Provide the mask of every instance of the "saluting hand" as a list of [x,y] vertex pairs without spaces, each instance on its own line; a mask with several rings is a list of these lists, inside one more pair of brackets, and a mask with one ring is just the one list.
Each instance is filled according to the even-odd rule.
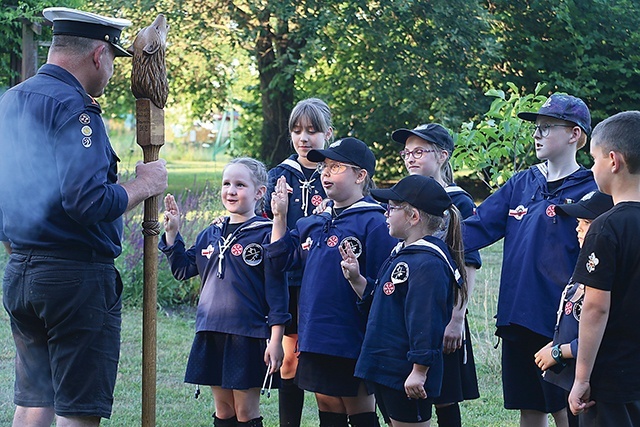
[[277,181],[272,194],[271,203],[271,208],[274,218],[279,217],[286,217],[288,210],[288,194],[292,192],[291,187],[287,184],[285,176],[281,176]]
[[171,246],[175,242],[175,238],[179,230],[180,222],[180,214],[178,206],[173,195],[171,194],[167,194],[164,199],[165,208],[164,215],[164,219],[163,224],[165,229],[166,235],[166,240],[168,245]]
[[339,246],[339,251],[342,257],[341,266],[344,277],[351,282],[358,278],[360,274],[359,262],[351,247],[350,243],[345,241],[342,245]]

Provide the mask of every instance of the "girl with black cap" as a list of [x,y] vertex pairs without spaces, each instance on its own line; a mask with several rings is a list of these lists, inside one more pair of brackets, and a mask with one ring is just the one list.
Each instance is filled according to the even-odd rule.
[[[372,190],[372,195],[376,200],[387,203],[387,221],[390,235],[401,240],[381,268],[375,284],[360,274],[359,262],[350,245],[342,245],[340,251],[343,259],[341,265],[344,275],[365,304],[371,303],[364,342],[356,367],[356,375],[373,385],[378,405],[394,426],[412,425],[429,426],[433,401],[440,393],[443,376],[443,342],[444,330],[450,319],[453,305],[466,298],[465,272],[461,267],[464,263],[460,226],[460,214],[441,185],[432,178],[418,175],[412,175],[404,178],[389,190]],[[444,241],[433,235],[444,229],[447,215],[450,220]]]

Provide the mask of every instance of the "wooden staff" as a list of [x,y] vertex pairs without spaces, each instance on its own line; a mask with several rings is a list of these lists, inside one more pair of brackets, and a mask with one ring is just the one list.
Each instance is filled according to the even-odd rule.
[[[157,352],[157,294],[158,272],[158,236],[160,232],[160,225],[158,221],[158,196],[153,196],[144,201],[143,233],[144,237],[144,259],[143,263],[144,277],[143,311],[142,384],[142,427],[155,427],[156,403],[156,374]],[[148,99],[137,99],[136,104],[137,134],[137,142],[142,148],[145,163],[158,160],[160,148],[164,145],[164,110],[156,106]]]

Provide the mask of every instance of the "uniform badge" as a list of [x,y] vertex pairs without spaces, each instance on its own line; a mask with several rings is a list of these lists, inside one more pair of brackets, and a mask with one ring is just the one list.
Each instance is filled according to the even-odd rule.
[[93,131],[91,127],[87,125],[86,125],[81,128],[81,133],[86,137],[88,137],[92,135]]
[[91,120],[89,115],[85,113],[81,113],[79,117],[79,122],[84,125],[86,125],[90,124]]
[[348,243],[351,247],[351,249],[356,257],[357,258],[362,254],[363,250],[363,248],[361,242],[357,238],[353,236],[349,236],[342,240],[340,244],[342,248],[345,248],[345,244]]
[[242,257],[245,263],[250,266],[255,266],[261,263],[263,258],[263,250],[262,246],[256,243],[251,243],[245,247],[242,253]]
[[589,255],[588,260],[586,264],[586,268],[589,273],[591,273],[595,271],[596,267],[599,263],[599,259],[596,256],[594,252],[593,253]]
[[552,217],[556,216],[555,207],[555,205],[551,205],[547,207],[545,212],[548,217]]
[[327,240],[327,246],[331,247],[335,247],[338,243],[339,242],[339,238],[335,235],[331,235]]
[[90,137],[84,137],[82,140],[82,145],[86,148],[87,148],[91,147],[92,143],[92,141]]
[[395,289],[395,285],[391,282],[386,282],[383,286],[383,291],[385,295],[390,295],[394,293]]
[[241,244],[237,243],[231,247],[231,251],[232,255],[236,256],[240,256],[241,255],[243,251],[243,247]]
[[201,255],[207,257],[205,258],[210,259],[212,254],[213,254],[214,250],[213,246],[210,243],[207,248],[201,250]]
[[514,209],[510,209],[509,212],[509,216],[513,216],[516,220],[520,221],[528,212],[528,208],[526,208],[522,205],[520,205]]
[[394,268],[391,274],[391,281],[395,284],[403,283],[408,279],[409,275],[409,268],[407,263],[403,262],[399,262]]
[[313,243],[312,239],[309,237],[304,241],[306,242],[301,243],[301,248],[304,250],[309,250]]
[[573,310],[573,305],[574,305],[571,301],[567,301],[565,305],[564,312],[567,316],[571,314]]
[[317,206],[321,204],[323,199],[320,195],[313,195],[311,199],[311,204],[315,206]]

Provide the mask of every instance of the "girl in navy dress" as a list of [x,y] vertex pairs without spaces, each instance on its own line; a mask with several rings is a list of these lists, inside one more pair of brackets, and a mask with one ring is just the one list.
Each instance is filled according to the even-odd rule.
[[[307,155],[311,149],[322,149],[331,138],[333,133],[330,110],[325,102],[317,98],[308,98],[297,103],[291,113],[288,124],[292,145],[296,152],[269,171],[269,182],[265,199],[265,211],[269,217],[273,217],[271,210],[271,194],[274,190],[278,178],[284,176],[290,192],[288,200],[287,225],[290,229],[294,229],[298,219],[311,215],[315,207],[321,204],[326,195],[321,183],[320,173],[317,169],[317,163],[308,159]],[[286,327],[283,342],[285,354],[284,360],[280,373],[282,379],[278,393],[280,422],[280,427],[300,427],[305,392],[295,384],[294,379],[298,363],[298,305],[302,275],[302,269],[286,272],[286,277],[289,288],[289,311],[292,315],[292,322]]]
[[222,202],[230,215],[222,221],[211,225],[198,235],[195,245],[187,250],[179,231],[179,211],[174,197],[170,194],[165,197],[164,233],[159,244],[160,250],[166,254],[174,277],[181,281],[200,274],[202,285],[196,318],[196,334],[188,361],[184,382],[211,386],[215,403],[214,426],[263,426],[259,408],[260,389],[267,370],[272,375],[280,368],[283,358],[282,338],[285,324],[289,322],[287,290],[283,274],[274,267],[274,259],[265,257],[264,245],[269,243],[272,222],[255,214],[256,206],[261,203],[266,190],[267,172],[262,162],[248,158],[237,158],[226,165],[223,171],[221,195]]
[[[464,263],[460,226],[460,214],[441,185],[431,177],[412,175],[404,178],[390,189],[371,191],[376,200],[387,203],[387,221],[390,235],[401,240],[381,268],[377,279],[374,284],[360,273],[360,264],[349,244],[340,247],[343,273],[362,300],[362,305],[371,304],[364,342],[356,367],[355,375],[366,380],[373,386],[379,407],[393,426],[416,425],[429,427],[433,401],[440,395],[443,378],[443,339],[445,329],[450,320],[453,307],[466,299],[465,269],[457,267]],[[433,236],[445,227],[445,216],[450,217],[445,241]]]
[[294,230],[286,231],[287,210],[289,206],[287,184],[284,177],[279,178],[272,196],[272,209],[274,216],[272,242],[266,256],[287,257],[282,269],[294,269],[304,266],[299,305],[299,338],[300,356],[295,380],[299,387],[315,393],[318,406],[320,426],[346,427],[348,422],[355,427],[373,427],[377,425],[374,396],[369,393],[361,379],[354,377],[355,363],[360,353],[366,322],[366,315],[357,309],[358,297],[341,272],[339,246],[349,242],[359,260],[364,275],[373,279],[396,240],[389,236],[382,207],[367,195],[372,184],[371,178],[375,169],[375,157],[363,141],[350,137],[336,141],[325,150],[311,150],[308,154],[309,160],[318,162],[323,186],[331,202],[321,214],[299,219]]

